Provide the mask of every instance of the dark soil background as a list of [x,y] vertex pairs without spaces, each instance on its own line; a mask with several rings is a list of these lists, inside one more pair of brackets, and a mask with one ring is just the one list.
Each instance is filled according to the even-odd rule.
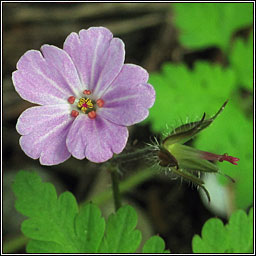
[[[38,160],[33,160],[26,156],[19,146],[19,136],[15,129],[16,121],[20,114],[32,104],[21,99],[14,89],[11,79],[11,74],[16,68],[17,61],[27,50],[34,49],[39,50],[42,44],[52,44],[62,48],[65,38],[71,33],[94,26],[104,26],[110,29],[115,36],[120,38],[124,41],[126,48],[126,63],[132,63],[143,66],[150,72],[158,71],[164,61],[170,61],[175,62],[184,61],[191,66],[196,59],[204,59],[215,60],[219,57],[217,49],[211,49],[201,52],[187,52],[179,43],[177,38],[178,32],[173,25],[173,14],[171,4],[166,3],[15,3],[3,3],[3,134],[3,175],[4,195],[3,234],[4,242],[7,243],[20,236],[20,216],[13,208],[14,201],[10,186],[17,171],[21,169],[37,170],[44,179],[52,182],[60,192],[67,190],[73,192],[79,202],[89,199],[93,189],[98,183],[102,176],[110,175],[99,168],[103,165],[92,164],[86,160],[80,161],[72,158],[60,165],[49,167],[41,166]],[[159,174],[135,187],[123,195],[124,199],[128,201],[137,208],[148,221],[152,234],[159,234],[166,242],[166,246],[173,253],[192,253],[191,241],[194,234],[200,234],[204,222],[213,215],[204,206],[196,189],[179,180],[173,180],[163,174]],[[127,150],[137,146],[141,146],[148,142],[153,135],[150,125],[138,125],[130,128],[130,135]],[[141,162],[122,166],[122,180],[140,171]],[[25,245],[21,245],[14,253],[25,253]],[[106,186],[111,186],[108,179]]]

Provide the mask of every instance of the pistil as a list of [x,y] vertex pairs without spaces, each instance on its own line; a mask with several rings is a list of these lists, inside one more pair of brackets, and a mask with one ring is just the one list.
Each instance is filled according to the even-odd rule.
[[77,106],[77,107],[81,109],[82,112],[88,114],[88,112],[89,110],[94,108],[94,106],[91,99],[87,98],[80,98],[78,103]]
[[241,159],[234,157],[230,156],[229,157],[227,153],[223,154],[224,155],[219,155],[208,152],[202,151],[201,154],[202,158],[208,160],[223,162],[223,161],[227,161],[235,165],[237,165],[237,163],[235,163]]

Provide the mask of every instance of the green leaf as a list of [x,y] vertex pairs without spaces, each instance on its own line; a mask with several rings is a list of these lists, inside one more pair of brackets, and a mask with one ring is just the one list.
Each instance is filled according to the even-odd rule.
[[141,239],[141,232],[138,230],[134,230],[137,224],[137,215],[133,208],[127,205],[119,209],[116,214],[111,214],[108,219],[106,226],[106,233],[102,244],[99,252],[118,253],[134,253],[138,247],[140,243]]
[[253,34],[251,31],[250,37],[249,37],[247,42],[246,42],[242,39],[237,39],[234,44],[230,57],[230,62],[236,73],[238,85],[239,85],[250,91],[253,91]]
[[[229,68],[225,69],[218,65],[212,65],[206,62],[197,62],[193,70],[191,70],[182,64],[165,64],[162,69],[161,73],[150,74],[150,83],[153,84],[157,95],[155,103],[150,112],[148,120],[151,121],[154,132],[162,132],[166,127],[166,123],[172,129],[177,127],[185,122],[188,117],[192,119],[188,121],[199,120],[205,111],[210,116],[217,111],[220,106],[228,99],[230,98],[235,85],[235,73]],[[183,122],[178,121],[183,119]]]
[[193,247],[193,252],[196,253],[221,253],[225,251],[225,248],[227,248],[228,240],[226,235],[226,231],[222,221],[216,218],[212,218],[207,221],[204,225],[202,231],[202,238],[197,235],[193,237],[192,243]]
[[15,207],[18,211],[29,218],[22,223],[22,231],[24,235],[32,239],[28,244],[27,249],[28,253],[75,253],[96,252],[103,237],[105,225],[104,219],[100,215],[100,211],[95,205],[87,204],[78,214],[78,207],[74,196],[69,192],[65,192],[57,199],[56,191],[52,184],[46,183],[42,183],[40,178],[36,173],[24,171],[20,171],[17,175],[13,186],[13,190],[17,198]]
[[[13,186],[13,190],[17,198],[16,203],[16,209],[29,218],[22,223],[22,231],[24,235],[31,239],[27,245],[27,253],[34,253],[111,253],[115,252],[124,253],[134,253],[140,244],[141,238],[141,232],[135,229],[137,224],[137,215],[134,209],[127,205],[119,209],[116,214],[111,214],[108,219],[105,231],[105,221],[101,216],[101,211],[97,206],[91,203],[86,204],[79,210],[74,196],[69,192],[62,193],[58,199],[54,186],[48,183],[43,183],[38,175],[35,172],[21,171],[17,174]],[[164,250],[164,243],[162,239],[158,237],[150,239],[147,243],[146,247],[157,252],[169,252]]]
[[163,239],[161,237],[157,236],[153,236],[147,240],[144,245],[142,251],[142,253],[170,253],[170,251],[169,250],[165,250],[165,243]]
[[75,227],[78,241],[77,242],[82,245],[83,245],[83,248],[81,248],[81,251],[86,252],[98,252],[99,247],[104,234],[105,226],[105,221],[101,216],[101,212],[99,208],[95,205],[91,203],[90,203],[85,206],[86,207],[81,208],[81,209],[78,216],[76,217],[75,222]]
[[253,251],[253,222],[249,215],[248,217],[245,212],[241,210],[239,210],[232,214],[232,215],[227,226],[226,225],[227,231],[227,235],[229,239],[229,245],[232,250],[233,253],[242,253],[240,252],[248,253],[252,253]]
[[[20,171],[17,175],[15,181],[13,185],[13,191],[17,198],[15,205],[16,208],[19,212],[28,217],[39,217],[45,214],[45,208],[52,208],[56,205],[57,197],[56,191],[53,185],[49,183],[42,184],[41,179],[36,173],[32,172]],[[37,200],[43,195],[46,200]]]
[[182,44],[187,47],[195,49],[203,47],[203,48],[217,46],[226,51],[227,51],[231,36],[237,30],[253,24],[253,3],[173,3],[174,13],[175,17],[174,21],[177,27],[180,29],[179,38]]
[[249,212],[249,216],[248,214],[249,218],[250,223],[254,224],[253,223],[253,208],[251,208]]
[[239,211],[234,212],[230,218],[228,224],[224,226],[221,220],[217,218],[212,218],[206,221],[202,229],[202,237],[196,234],[193,238],[192,243],[193,252],[196,253],[247,253],[252,252],[253,242],[253,226],[252,209],[250,212],[248,217],[245,212],[241,210],[237,210]]

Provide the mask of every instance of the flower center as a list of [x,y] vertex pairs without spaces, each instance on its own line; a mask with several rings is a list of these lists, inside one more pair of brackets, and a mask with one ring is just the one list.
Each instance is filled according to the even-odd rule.
[[[105,104],[103,100],[103,99],[100,98],[95,101],[87,97],[83,97],[79,99],[79,100],[74,97],[76,96],[71,96],[66,100],[72,105],[73,103],[76,108],[70,112],[72,117],[76,117],[80,114],[78,113],[81,112],[88,115],[89,118],[92,119],[96,118],[96,112],[97,108],[101,108]],[[90,95],[92,91],[88,90],[84,90],[83,93],[85,95]]]
[[87,98],[80,98],[78,103],[77,106],[83,113],[87,114],[94,109],[94,105],[91,99]]

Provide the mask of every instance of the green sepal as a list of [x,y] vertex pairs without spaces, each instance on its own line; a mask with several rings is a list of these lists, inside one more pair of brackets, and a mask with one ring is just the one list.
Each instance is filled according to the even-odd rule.
[[204,181],[197,177],[193,174],[183,169],[179,169],[171,168],[171,171],[176,174],[188,181],[190,181],[192,182],[201,188],[205,193],[207,197],[209,202],[210,202],[210,197],[209,193],[205,187],[204,186]]
[[220,114],[224,109],[228,101],[227,99],[218,111],[214,116],[206,120],[205,119],[205,114],[204,112],[203,116],[200,121],[192,122],[182,125],[173,130],[170,134],[170,135],[165,138],[162,143],[165,148],[168,148],[168,146],[177,143],[183,144],[193,138],[193,137],[204,129],[208,127]]
[[189,146],[184,145],[176,143],[177,144],[170,145],[167,149],[174,157],[177,160],[179,168],[184,168],[188,170],[194,170],[206,172],[218,172],[219,170],[218,166],[207,160],[203,159],[200,155],[201,151]]

